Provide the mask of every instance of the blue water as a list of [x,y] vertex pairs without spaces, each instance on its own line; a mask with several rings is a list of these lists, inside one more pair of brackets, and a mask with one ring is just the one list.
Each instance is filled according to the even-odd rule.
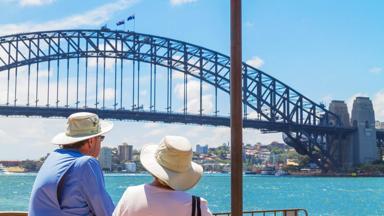
[[[244,198],[243,202],[244,210],[299,208],[303,208],[307,209],[310,215],[332,215],[337,216],[366,215],[384,215],[384,178],[341,178],[319,177],[290,177],[254,176],[244,176]],[[35,175],[0,175],[0,211],[5,210],[27,210],[29,196]],[[209,201],[209,207],[214,212],[230,211],[230,175],[205,175],[200,182],[190,193],[196,194],[205,198]],[[127,186],[140,184],[152,181],[151,177],[146,175],[106,175],[106,188],[116,204]]]

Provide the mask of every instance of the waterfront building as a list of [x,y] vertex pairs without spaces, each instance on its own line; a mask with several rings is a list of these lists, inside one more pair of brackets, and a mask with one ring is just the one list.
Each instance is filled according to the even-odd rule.
[[119,161],[122,162],[132,161],[133,153],[133,146],[131,145],[126,144],[128,143],[123,143],[123,144],[118,146]]
[[280,143],[273,141],[275,142],[271,142],[269,145],[269,147],[270,149],[275,148],[283,150],[283,151],[287,149],[288,147],[289,146],[284,143]]
[[376,121],[375,124],[375,128],[378,129],[384,129],[384,122]]
[[100,163],[101,168],[104,170],[112,171],[112,149],[108,147],[102,147],[100,151],[100,155],[99,155],[98,159]]
[[135,162],[126,162],[125,164],[124,162],[124,167],[126,172],[128,172],[132,173],[136,172],[137,167]]
[[208,154],[208,145],[203,145],[205,146],[197,144],[196,147],[196,153],[201,154]]

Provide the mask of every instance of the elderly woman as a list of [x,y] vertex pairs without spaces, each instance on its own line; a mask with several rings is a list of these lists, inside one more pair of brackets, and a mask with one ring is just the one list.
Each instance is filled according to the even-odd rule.
[[140,158],[141,162],[145,169],[153,175],[154,179],[152,183],[127,188],[117,206],[113,214],[115,216],[172,216],[210,216],[212,215],[207,206],[207,201],[201,198],[190,195],[184,191],[189,189],[196,185],[202,176],[203,170],[201,166],[192,161],[192,146],[186,138],[177,136],[167,136],[162,139],[159,145],[147,145],[142,148]]

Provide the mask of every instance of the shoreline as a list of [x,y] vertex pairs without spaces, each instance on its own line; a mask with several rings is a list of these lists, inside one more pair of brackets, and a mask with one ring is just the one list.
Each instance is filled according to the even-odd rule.
[[[384,177],[384,174],[358,174],[354,175],[350,173],[335,173],[329,174],[323,173],[289,173],[288,175],[278,176],[273,175],[253,174],[247,174],[243,173],[243,177],[247,176],[264,177],[279,177],[277,178],[286,177],[333,177],[337,178],[342,177],[356,178],[363,177]],[[113,175],[122,176],[152,176],[148,173],[137,173],[115,172],[104,172],[105,177],[106,176],[115,176]],[[37,175],[37,172],[9,172],[7,173],[0,173],[0,176],[19,176],[17,175],[24,176],[32,176]],[[227,175],[230,176],[230,173],[204,173],[204,176],[223,176]]]

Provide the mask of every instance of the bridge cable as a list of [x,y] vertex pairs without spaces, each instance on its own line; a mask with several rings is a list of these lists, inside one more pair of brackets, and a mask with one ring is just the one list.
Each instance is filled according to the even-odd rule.
[[79,67],[80,61],[80,32],[78,32],[77,49],[78,49],[77,52],[77,80],[75,81],[77,81],[76,85],[77,83],[76,90],[77,88],[76,93],[76,108],[78,108],[80,102],[79,101],[79,75],[80,71]]
[[200,66],[199,64],[200,70],[200,93],[199,91],[200,95],[200,108],[199,113],[200,111],[200,116],[202,116],[203,107],[202,96],[203,98],[202,93],[203,90],[202,89],[203,82],[202,84],[203,78],[203,64],[202,49],[200,48],[199,52],[200,62]]
[[[137,110],[140,110],[140,60],[138,60],[137,63],[137,94],[136,92],[137,96]],[[139,47],[138,53],[138,57],[139,59],[140,51],[140,45]]]
[[[36,92],[35,99],[36,97],[35,103],[35,105],[37,108],[39,99],[38,96],[39,78],[39,61],[37,61],[36,72]],[[36,45],[37,51],[37,57],[35,58],[39,58],[40,54],[40,33],[38,36],[37,43],[37,47]]]
[[[87,108],[87,95],[88,91],[87,93],[88,83],[88,57],[86,57],[85,60],[85,90],[84,107]],[[85,46],[86,51],[84,52],[88,53],[88,47],[89,49],[88,42],[89,41],[85,40],[86,46],[85,44],[86,48]]]
[[[14,101],[14,106],[16,106],[17,98],[17,88],[18,72],[18,67],[16,67],[15,70],[15,86]],[[15,63],[19,62],[18,61],[18,56],[19,52],[18,47],[19,40],[17,36],[16,43],[16,61]]]
[[[6,104],[8,107],[9,103],[9,99],[10,83],[10,68],[8,68],[7,79],[7,100]],[[10,60],[11,56],[11,48],[10,43],[12,42],[9,42],[8,45],[8,64],[10,64],[11,58]]]
[[59,87],[60,71],[60,49],[61,51],[60,47],[61,43],[60,34],[58,34],[58,50],[57,63],[56,67],[57,65],[57,69],[56,84],[56,108],[58,108],[59,100],[60,102],[59,97]]
[[97,108],[99,103],[98,100],[98,88],[99,80],[98,82],[99,76],[99,53],[100,55],[99,46],[99,35],[98,35],[96,40],[97,44],[96,49],[97,54],[96,59],[96,100],[95,105],[97,110]]
[[103,98],[102,109],[105,109],[105,87],[106,71],[106,39],[104,36],[103,40],[104,46],[103,64]]
[[153,100],[152,96],[153,86],[152,87],[153,79],[153,48],[152,39],[151,41],[151,54],[150,69],[150,86],[149,84],[150,88],[150,112],[152,112],[153,106],[153,102],[152,104]]
[[120,64],[121,69],[120,73],[121,71],[120,79],[121,77],[120,82],[120,108],[122,111],[123,107],[123,59],[124,49],[124,45],[123,41],[122,43],[123,39],[121,35],[121,53],[120,57],[121,55]]
[[184,101],[183,99],[184,105],[184,115],[188,114],[187,113],[188,105],[187,99],[188,97],[187,93],[188,89],[188,79],[187,74],[188,68],[187,64],[188,56],[186,45],[184,43],[184,81],[183,85],[184,89]]
[[[29,62],[28,67],[28,79],[27,94],[27,106],[31,105],[30,104],[30,83],[31,69],[31,65]],[[31,40],[29,40],[29,44],[28,49],[29,51],[28,58],[31,59]]]
[[[116,110],[117,102],[117,56],[115,56],[115,63],[114,84],[114,110]],[[118,51],[117,50],[117,34],[115,34],[115,45],[114,50]]]
[[[46,106],[49,107],[49,103],[50,103],[49,99],[50,95],[50,75],[51,65],[51,61],[49,58],[48,63],[48,70],[47,74],[48,72],[47,79],[47,102]],[[48,56],[51,56],[51,38],[49,38],[48,47]]]
[[132,110],[135,110],[135,63],[136,49],[135,51],[136,47],[136,38],[134,33],[133,38],[133,62],[132,69],[133,67],[132,78],[133,76],[132,81],[132,85],[133,83],[132,90]]
[[68,109],[69,105],[69,73],[70,59],[69,55],[70,51],[70,47],[69,40],[68,38],[65,38],[67,43],[67,63],[66,80],[66,106]]
[[217,100],[218,96],[217,98],[218,90],[218,67],[217,69],[218,62],[218,58],[216,53],[215,58],[215,115],[217,118],[218,112],[218,107],[217,103],[218,104]]

